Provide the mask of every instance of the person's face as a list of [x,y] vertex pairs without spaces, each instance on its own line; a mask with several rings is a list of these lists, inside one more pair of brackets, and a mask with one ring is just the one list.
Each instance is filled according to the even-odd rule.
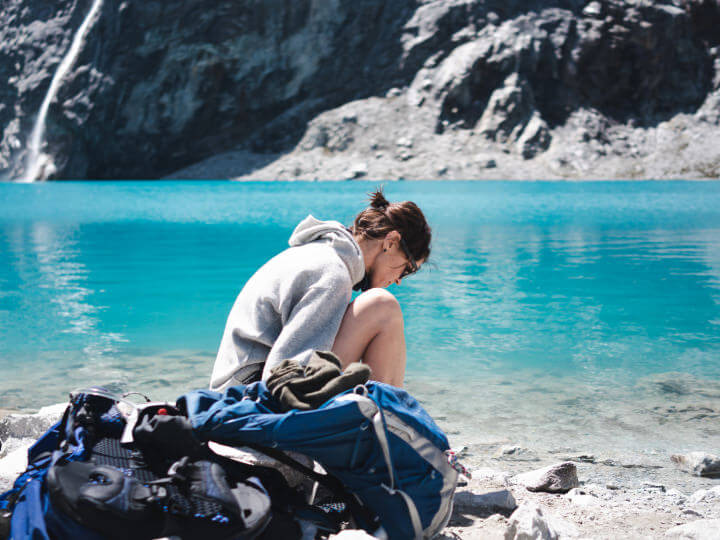
[[377,256],[370,270],[370,288],[386,288],[394,283],[400,285],[403,279],[418,270],[425,261],[422,259],[415,261],[405,247],[398,233],[390,233],[383,242],[383,249]]

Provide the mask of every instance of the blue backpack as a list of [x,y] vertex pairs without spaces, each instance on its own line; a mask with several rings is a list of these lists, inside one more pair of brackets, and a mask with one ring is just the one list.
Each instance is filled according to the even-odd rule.
[[[180,416],[172,405],[161,403],[135,404],[108,394],[102,389],[94,388],[75,393],[61,420],[46,432],[28,451],[29,467],[15,482],[12,489],[0,495],[0,538],[44,540],[79,539],[87,540],[128,539],[139,540],[178,535],[186,539],[223,538],[255,538],[265,531],[272,517],[270,497],[258,477],[267,474],[262,468],[226,463],[221,457],[215,456],[197,441],[186,418]],[[134,411],[128,416],[118,408],[121,401]],[[280,474],[271,469],[268,479],[272,481]],[[133,435],[135,440],[122,440]],[[288,484],[280,483],[280,491]]]
[[[448,460],[449,447],[447,438],[416,400],[405,391],[382,383],[370,382],[338,395],[316,409],[305,411],[294,410],[284,413],[263,382],[231,387],[223,394],[207,390],[198,390],[182,396],[177,403],[178,407],[190,420],[196,435],[199,439],[237,447],[241,446],[299,452],[318,462],[366,507],[375,513],[390,539],[431,538],[442,530],[450,518],[458,474]],[[367,530],[379,536],[383,535],[381,531]]]

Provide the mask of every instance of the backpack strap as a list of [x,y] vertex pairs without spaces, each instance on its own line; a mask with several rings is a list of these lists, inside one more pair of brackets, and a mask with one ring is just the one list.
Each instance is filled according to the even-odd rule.
[[268,456],[298,471],[326,488],[346,504],[352,515],[361,527],[368,531],[372,531],[373,535],[379,538],[385,538],[386,534],[377,516],[375,515],[352,494],[345,487],[337,478],[327,474],[321,474],[295,460],[282,451],[275,448],[266,447],[253,443],[243,443],[244,445]]
[[396,475],[393,463],[391,457],[385,416],[382,408],[378,402],[368,394],[365,386],[356,387],[356,393],[363,395],[368,399],[375,403],[377,410],[372,419],[372,423],[376,436],[381,447],[388,471],[390,479],[390,486],[382,485],[390,495],[394,495],[399,494],[407,506],[408,512],[416,540],[422,540],[423,536],[423,531],[421,519],[415,503],[409,495],[401,489],[395,486],[395,481]]
[[403,499],[407,507],[411,523],[415,534],[414,538],[417,540],[422,540],[424,536],[422,526],[421,519],[416,506],[410,496],[405,492],[399,489],[392,489],[382,483],[382,487],[387,490],[390,495],[394,495],[399,494]]

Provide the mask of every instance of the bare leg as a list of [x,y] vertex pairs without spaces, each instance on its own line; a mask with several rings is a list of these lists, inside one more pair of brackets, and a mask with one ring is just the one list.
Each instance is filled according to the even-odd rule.
[[406,363],[406,347],[404,333],[404,322],[400,306],[395,297],[384,289],[375,288],[360,295],[347,308],[332,349],[339,357],[344,368],[351,363],[361,360],[372,369],[372,379],[399,387],[403,385]]

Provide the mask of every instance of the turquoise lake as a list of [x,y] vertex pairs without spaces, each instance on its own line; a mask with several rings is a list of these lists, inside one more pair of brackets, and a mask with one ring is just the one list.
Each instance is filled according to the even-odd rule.
[[[480,448],[504,442],[613,452],[657,452],[720,447],[720,182],[397,182],[384,184],[388,200],[414,200],[424,211],[434,231],[431,261],[420,273],[391,288],[403,307],[408,345],[407,386],[458,442]],[[243,283],[263,262],[284,248],[296,223],[309,214],[350,224],[376,183],[66,182],[39,184],[0,184],[0,409],[28,409],[64,400],[70,389],[98,383],[119,390],[138,390],[156,398],[171,399],[190,388],[206,386],[228,312]]]

